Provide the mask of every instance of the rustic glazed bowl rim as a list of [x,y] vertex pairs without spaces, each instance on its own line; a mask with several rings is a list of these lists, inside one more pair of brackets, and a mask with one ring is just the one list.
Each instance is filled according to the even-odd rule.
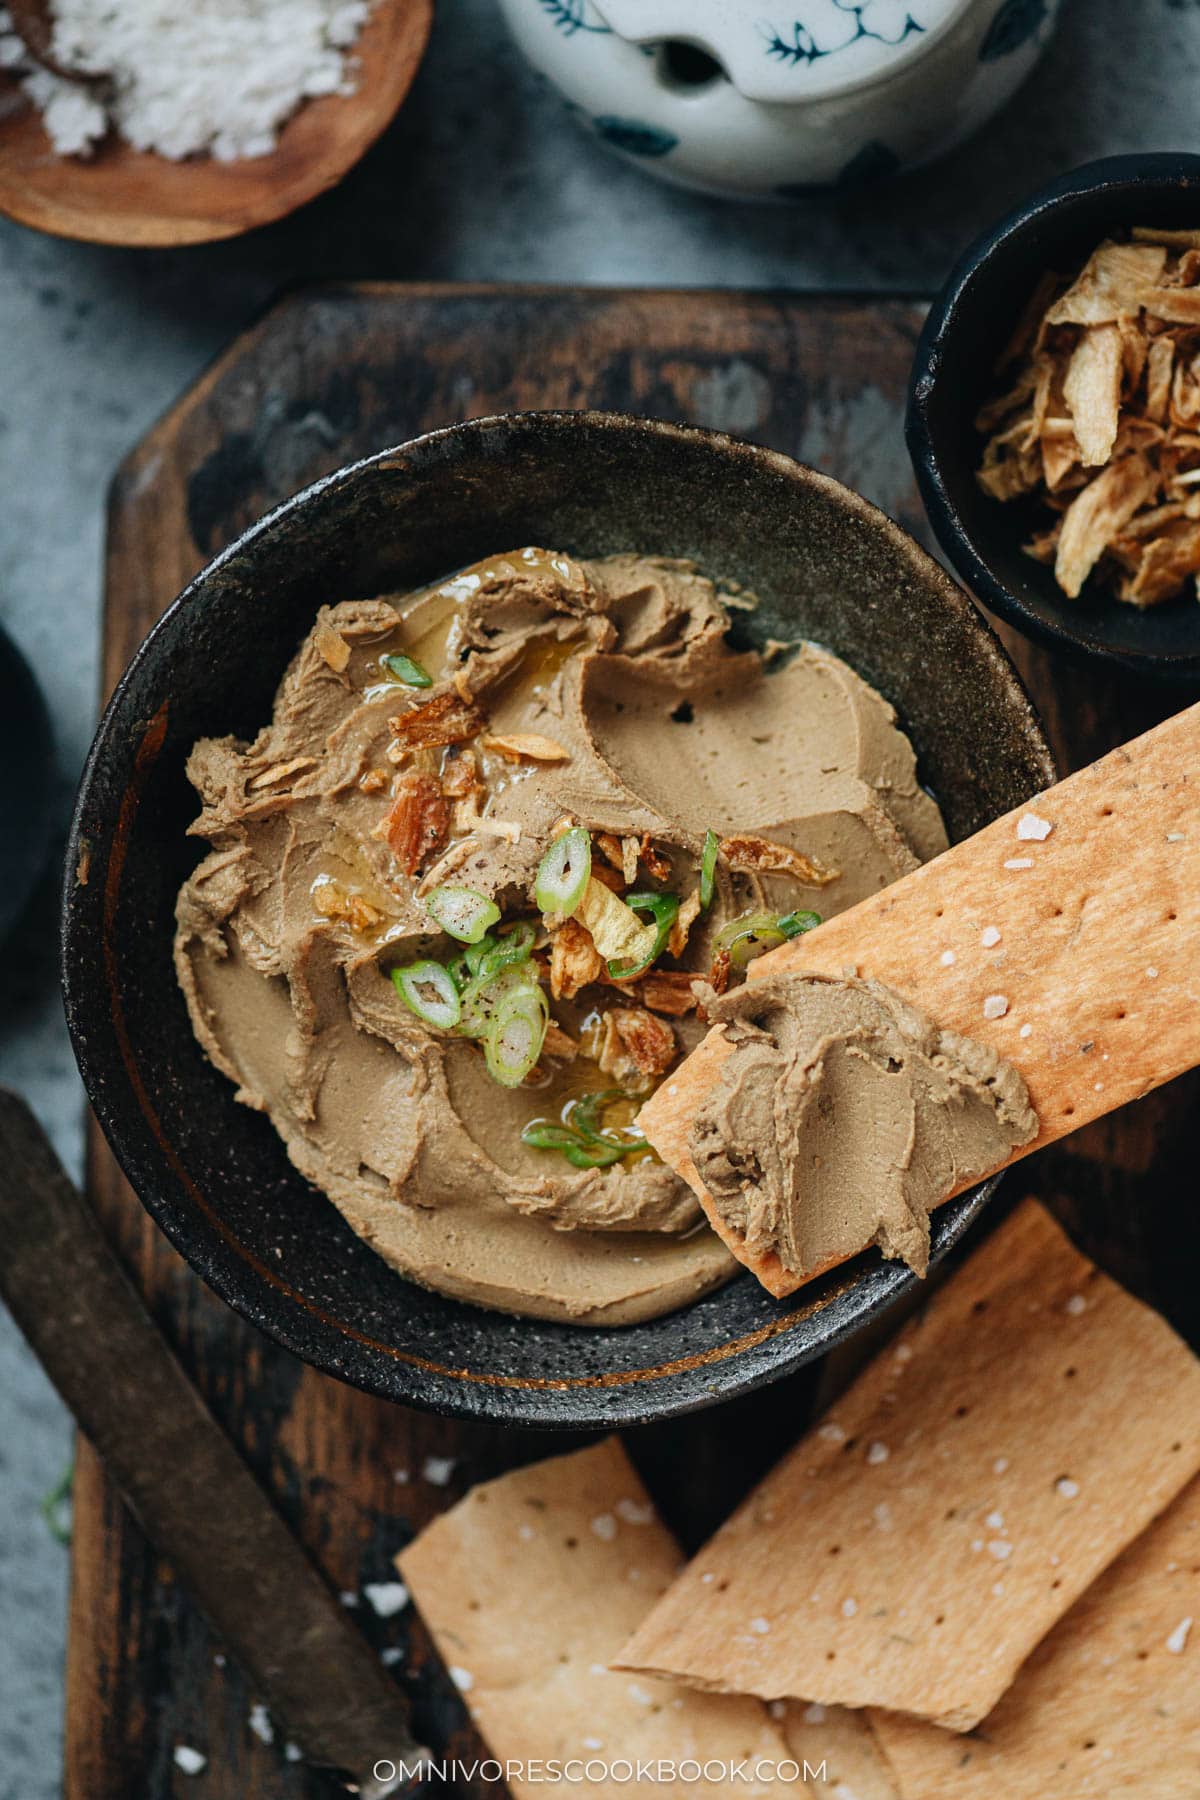
[[945,454],[930,414],[949,346],[959,332],[965,307],[986,291],[998,256],[1092,194],[1118,190],[1123,194],[1194,186],[1200,217],[1200,153],[1161,151],[1112,156],[1085,163],[1042,187],[969,244],[929,311],[914,358],[905,428],[908,447],[925,509],[941,546],[956,572],[986,607],[1027,636],[1081,662],[1099,662],[1162,680],[1194,683],[1200,676],[1200,623],[1196,649],[1176,652],[1115,646],[1088,636],[1089,612],[1085,601],[1080,603],[1077,627],[1066,612],[1052,623],[1033,609],[1020,592],[999,577],[947,488]]
[[[545,411],[494,415],[447,426],[365,456],[323,476],[266,513],[209,562],[178,595],[143,639],[104,711],[82,775],[66,853],[62,909],[61,966],[69,1029],[78,1065],[100,1126],[140,1201],[186,1261],[227,1304],[301,1360],[383,1397],[450,1415],[537,1426],[587,1429],[630,1425],[681,1414],[765,1385],[834,1347],[916,1284],[908,1269],[869,1253],[798,1293],[786,1314],[721,1345],[645,1368],[542,1381],[444,1365],[368,1337],[293,1288],[245,1247],[194,1183],[186,1190],[236,1256],[227,1264],[178,1219],[161,1188],[163,1159],[185,1187],[190,1179],[153,1113],[130,1046],[123,1069],[104,1038],[122,1004],[111,950],[78,916],[96,907],[94,897],[81,904],[75,878],[91,791],[111,755],[131,687],[179,615],[202,603],[211,578],[260,539],[292,520],[333,487],[351,487],[365,472],[390,463],[434,463],[448,442],[527,428],[655,437],[692,445],[824,491],[830,500],[883,535],[972,635],[980,652],[997,666],[1010,703],[1041,752],[1047,782],[1055,773],[1037,715],[1001,643],[961,588],[896,522],[844,484],[779,452],[704,428],[614,412]],[[932,1265],[948,1252],[991,1198],[1001,1178],[995,1176],[940,1208],[933,1218]],[[788,1348],[788,1331],[819,1312],[824,1320],[818,1344]],[[104,876],[106,933],[115,917],[121,875],[110,855]],[[574,1327],[584,1339],[616,1338],[611,1327]],[[513,1330],[537,1330],[539,1320],[507,1319]],[[145,751],[155,726],[143,718]],[[129,1090],[138,1104],[130,1115]]]

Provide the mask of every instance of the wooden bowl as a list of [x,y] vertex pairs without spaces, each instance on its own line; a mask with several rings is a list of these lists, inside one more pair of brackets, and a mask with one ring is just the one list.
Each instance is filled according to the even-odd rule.
[[55,153],[36,108],[24,99],[16,76],[0,73],[0,210],[19,222],[60,237],[131,247],[179,246],[230,238],[282,217],[336,184],[386,128],[406,96],[424,53],[432,22],[433,0],[377,0],[353,52],[358,62],[358,88],[352,96],[329,96],[306,101],[283,127],[276,150],[264,157],[225,163],[206,156],[175,162],[153,153],[137,151],[119,140],[106,141],[89,160]]

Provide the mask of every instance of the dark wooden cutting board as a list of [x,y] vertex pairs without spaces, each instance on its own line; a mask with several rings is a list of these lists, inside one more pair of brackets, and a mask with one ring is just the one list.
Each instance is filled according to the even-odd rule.
[[[821,467],[856,487],[928,542],[902,439],[903,390],[924,307],[908,300],[742,293],[360,286],[309,291],[286,300],[236,342],[123,463],[111,494],[103,680],[106,694],[165,605],[204,562],[274,503],[337,465],[431,427],[507,409],[603,407],[691,421],[752,437]],[[457,1424],[392,1407],[315,1373],[257,1333],[207,1292],[148,1219],[93,1127],[88,1181],[96,1207],[158,1321],[206,1397],[335,1589],[354,1597],[363,1627],[381,1650],[403,1650],[395,1672],[414,1698],[418,1736],[469,1756],[477,1749],[458,1696],[441,1674],[412,1610],[381,1619],[361,1595],[362,1584],[390,1578],[390,1557],[422,1523],[482,1477],[579,1440]],[[331,1788],[252,1729],[253,1694],[139,1533],[84,1442],[76,1471],[66,1745],[65,1800],[157,1800],[166,1794],[232,1800],[313,1800]],[[1200,1252],[1192,1167],[1199,1081],[1190,1076],[1040,1157],[1017,1177],[1049,1199],[1086,1249],[1185,1328],[1198,1322],[1191,1289]],[[825,1373],[812,1369],[780,1387],[689,1419],[632,1433],[629,1444],[672,1522],[694,1544],[803,1425]],[[1072,669],[1009,637],[1065,770],[1080,765],[1171,712],[1183,697],[1106,672]],[[198,1748],[209,1762],[199,1780],[173,1767],[175,1745]]]

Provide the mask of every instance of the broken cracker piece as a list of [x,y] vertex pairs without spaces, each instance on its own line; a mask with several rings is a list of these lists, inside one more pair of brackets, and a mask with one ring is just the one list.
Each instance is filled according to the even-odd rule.
[[[879,1712],[866,1715],[900,1784],[899,1793],[925,1800],[996,1800],[999,1795],[1039,1796],[1039,1800],[1074,1800],[1083,1796],[1141,1795],[1161,1800],[1187,1800],[1200,1776],[1200,1676],[1195,1665],[1200,1643],[1190,1640],[1189,1621],[1200,1620],[1200,1480],[1194,1480],[1105,1573],[1094,1582],[1031,1655],[978,1733],[964,1741],[928,1726]],[[996,1597],[998,1613],[1007,1599],[1007,1582]]]
[[[700,1552],[619,1654],[620,1668],[691,1681],[710,1690],[890,1709],[966,1732],[992,1711],[1031,1651],[1097,1577],[1200,1470],[1200,1363],[1164,1321],[1082,1258],[1042,1206],[1027,1200],[944,1286]],[[758,1616],[769,1626],[760,1636],[746,1628]]]
[[[759,1800],[796,1800],[796,1785],[767,1771],[788,1761],[788,1746],[759,1701],[697,1693],[673,1683],[636,1680],[610,1672],[608,1662],[679,1567],[679,1552],[616,1437],[519,1470],[482,1485],[422,1532],[397,1559],[399,1570],[487,1746],[500,1762],[526,1766],[507,1777],[514,1800],[543,1800],[547,1788],[533,1769],[572,1758],[595,1765],[585,1782],[586,1800],[627,1800],[645,1791],[667,1800],[715,1800],[732,1792],[725,1768],[735,1762],[762,1763],[763,1776],[744,1790]],[[698,1781],[629,1781],[623,1762],[654,1766],[686,1756],[699,1766]],[[598,1765],[618,1765],[606,1776]]]

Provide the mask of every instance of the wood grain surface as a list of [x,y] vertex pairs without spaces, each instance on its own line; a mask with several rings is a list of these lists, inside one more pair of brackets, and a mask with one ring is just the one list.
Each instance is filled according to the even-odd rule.
[[[750,965],[750,981],[795,972],[878,979],[927,1011],[939,1024],[990,1046],[1020,1070],[1039,1121],[1037,1137],[943,1195],[942,1200],[1200,1065],[1200,780],[1200,705],[1193,705],[1063,781],[887,888]],[[722,1027],[716,1026],[642,1108],[638,1119],[655,1149],[690,1183],[721,1238],[775,1296],[784,1297],[847,1257],[817,1251],[804,1277],[790,1271],[775,1254],[747,1255],[743,1236],[724,1221],[702,1182],[689,1149],[692,1125],[733,1049]],[[1046,836],[1022,836],[1023,824]]]
[[[336,184],[391,122],[407,94],[422,59],[432,25],[433,0],[384,0],[376,4],[355,45],[356,84],[352,95],[328,95],[305,102],[282,127],[276,148],[266,156],[226,161],[211,156],[172,160],[152,152],[138,150],[112,134],[90,157],[55,155],[38,109],[22,97],[18,76],[0,69],[0,210],[23,224],[54,235],[105,244],[144,247],[184,245],[229,238],[284,216]],[[25,0],[16,22],[20,30],[33,15],[33,34],[25,28],[26,41],[40,50],[36,18],[46,10],[46,0]]]
[[[154,619],[204,561],[273,503],[340,463],[431,426],[518,406],[607,407],[718,426],[786,450],[852,483],[928,542],[901,437],[904,386],[924,308],[912,302],[766,294],[359,287],[315,291],[288,299],[235,344],[133,452],[114,482],[108,542],[105,695]],[[391,1557],[423,1522],[475,1481],[580,1440],[461,1426],[380,1403],[297,1363],[210,1296],[151,1223],[93,1130],[89,1187],[105,1225],[177,1354],[332,1584],[359,1597],[355,1613],[377,1646],[404,1649],[396,1674],[412,1696],[417,1735],[471,1755],[474,1742],[458,1695],[436,1664],[412,1611],[381,1620],[360,1596],[361,1583],[388,1580]],[[65,1800],[195,1800],[200,1784],[172,1767],[173,1746],[184,1742],[207,1754],[206,1800],[317,1800],[329,1787],[250,1729],[253,1694],[141,1537],[82,1443],[75,1490]],[[1034,1182],[1089,1254],[1195,1334],[1200,1321],[1194,1290],[1200,1231],[1193,1195],[1198,1084],[1189,1076],[1050,1149],[1009,1184],[1013,1196]],[[844,1372],[841,1362],[699,1416],[629,1434],[628,1447],[684,1545],[695,1546],[798,1433],[820,1383],[826,1396]],[[1078,768],[1180,706],[1180,695],[1106,672],[1070,669],[1018,640],[1013,646],[1065,768]],[[454,1459],[444,1486],[422,1476],[429,1456]]]

